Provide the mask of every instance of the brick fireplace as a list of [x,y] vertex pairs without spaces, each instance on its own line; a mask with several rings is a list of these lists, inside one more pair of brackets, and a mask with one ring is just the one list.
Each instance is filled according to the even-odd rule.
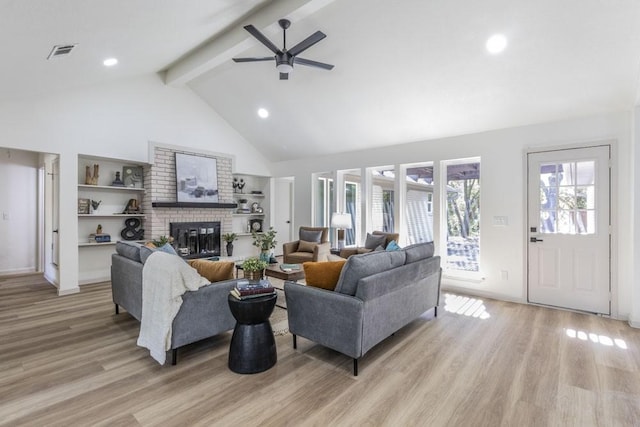
[[[217,160],[218,195],[220,203],[233,203],[232,172],[232,158],[218,155],[208,155],[158,146],[154,146],[153,165],[145,170],[144,185],[146,192],[142,207],[146,217],[144,225],[146,240],[155,239],[161,236],[170,236],[170,223],[202,223],[219,222],[219,236],[232,231],[232,208],[169,207],[153,207],[151,203],[160,202],[176,202],[176,181],[175,152],[213,158]],[[220,246],[218,241],[218,252]]]

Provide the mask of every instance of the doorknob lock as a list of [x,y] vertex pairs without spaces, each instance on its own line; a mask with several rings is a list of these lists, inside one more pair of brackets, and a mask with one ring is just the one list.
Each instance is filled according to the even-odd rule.
[[539,239],[536,237],[531,237],[530,240],[530,242],[534,243],[538,242],[542,242],[543,240],[544,239]]

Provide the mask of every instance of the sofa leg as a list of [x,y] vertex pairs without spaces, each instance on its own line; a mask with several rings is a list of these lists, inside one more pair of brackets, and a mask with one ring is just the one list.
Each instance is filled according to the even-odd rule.
[[438,313],[438,308],[436,305],[434,308],[434,317],[437,317]]
[[295,334],[292,334],[293,338],[293,349],[296,349],[297,347],[297,338]]
[[175,349],[172,349],[172,364],[174,367],[177,363],[177,348],[173,348]]
[[354,376],[358,376],[358,359],[354,358],[353,361],[353,372]]
[[115,304],[115,313],[116,315],[119,314],[119,308],[118,304]]

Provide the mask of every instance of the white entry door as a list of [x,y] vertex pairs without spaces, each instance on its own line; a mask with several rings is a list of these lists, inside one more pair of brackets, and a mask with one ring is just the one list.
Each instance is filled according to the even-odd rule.
[[274,228],[277,232],[277,238],[278,244],[275,250],[275,255],[282,255],[282,244],[292,241],[292,227],[293,207],[292,209],[293,187],[293,180],[290,178],[277,178],[275,181],[274,214],[273,224]]
[[535,303],[610,315],[610,145],[532,153],[528,153],[528,301]]

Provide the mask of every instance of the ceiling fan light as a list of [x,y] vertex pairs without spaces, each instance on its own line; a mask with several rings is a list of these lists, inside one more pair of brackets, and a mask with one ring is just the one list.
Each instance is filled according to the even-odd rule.
[[277,64],[276,68],[278,72],[287,74],[293,71],[293,66],[287,63],[279,63],[281,64]]

